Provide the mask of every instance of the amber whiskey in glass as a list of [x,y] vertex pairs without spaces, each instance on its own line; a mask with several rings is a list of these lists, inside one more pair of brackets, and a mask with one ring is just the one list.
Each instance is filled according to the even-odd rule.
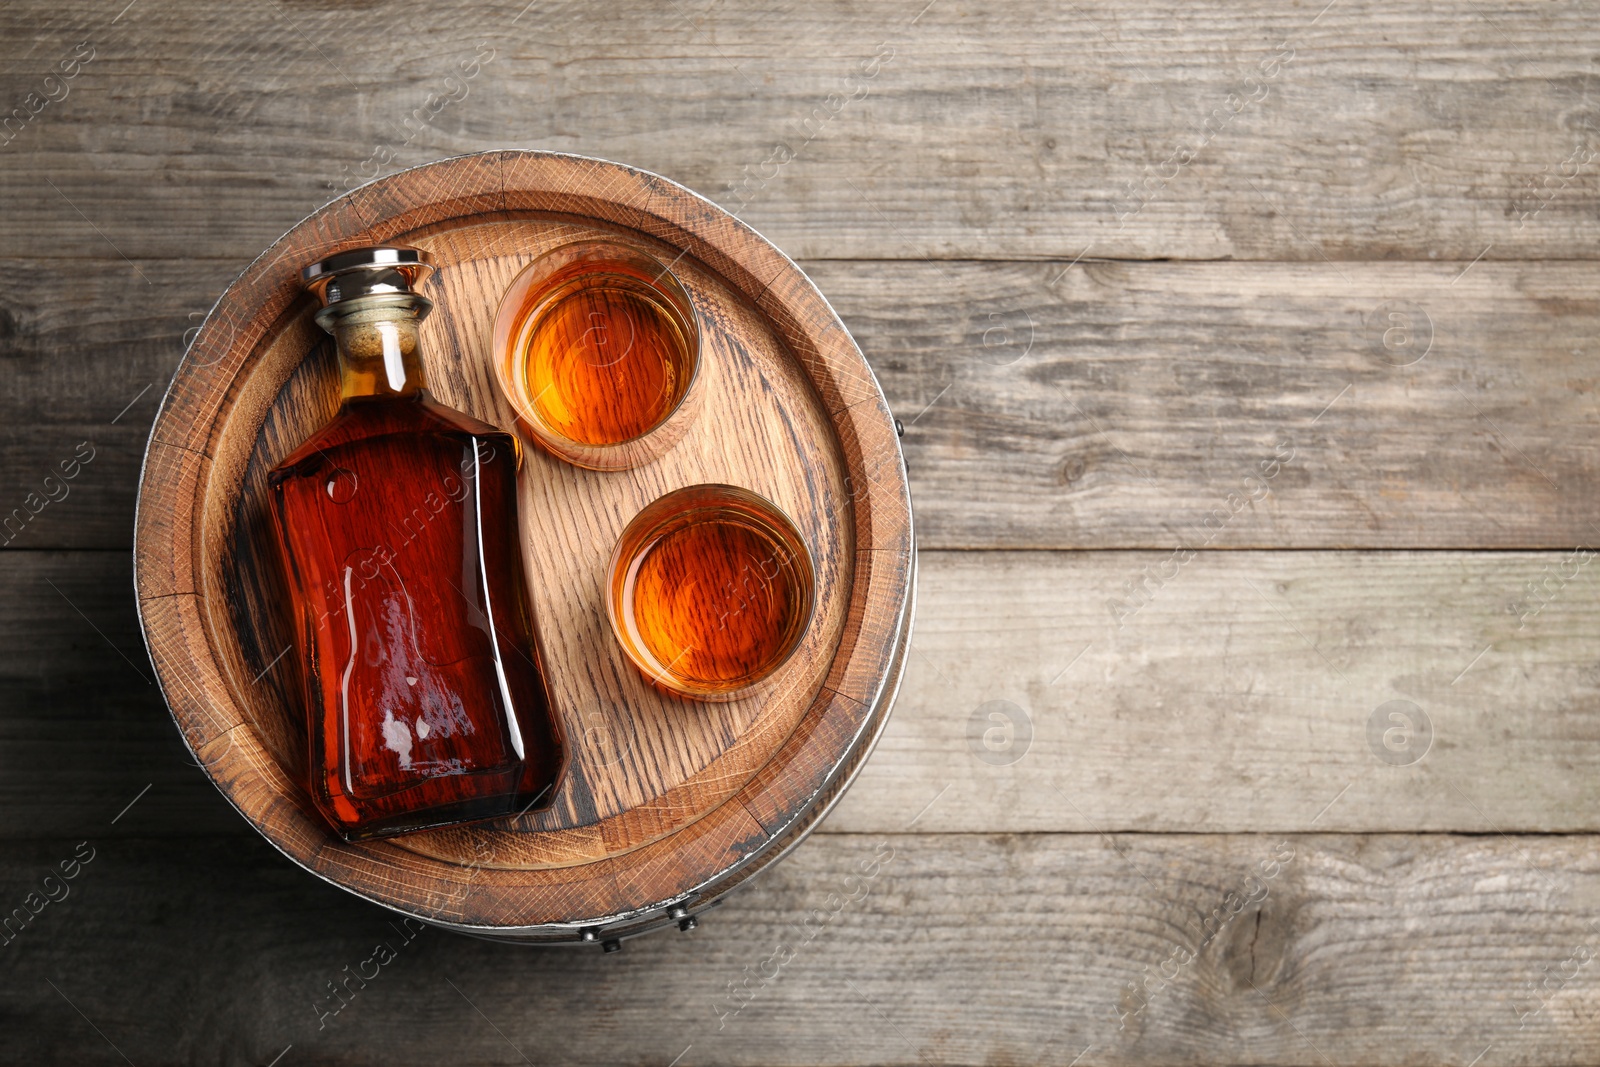
[[724,701],[754,693],[797,649],[814,613],[814,569],[805,543],[791,520],[773,503],[743,488],[711,483],[683,488],[655,500],[632,520],[619,539],[608,570],[608,612],[614,632],[625,653],[658,689],[699,700]]
[[496,368],[501,387],[530,437],[558,458],[591,469],[618,470],[645,464],[673,447],[682,437],[698,406],[699,332],[694,307],[686,290],[667,264],[637,248],[613,240],[587,239],[556,247],[535,259],[518,274],[502,298],[494,330]]
[[516,475],[521,452],[514,436],[438,402],[429,395],[422,371],[418,324],[432,304],[415,289],[429,264],[415,248],[366,248],[344,252],[306,268],[302,278],[323,304],[316,319],[337,341],[342,401],[334,418],[269,473],[271,507],[290,592],[305,691],[311,796],[333,827],[348,841],[524,812],[549,802],[563,769],[563,737],[550,705],[534,624],[526,599],[516,517]]

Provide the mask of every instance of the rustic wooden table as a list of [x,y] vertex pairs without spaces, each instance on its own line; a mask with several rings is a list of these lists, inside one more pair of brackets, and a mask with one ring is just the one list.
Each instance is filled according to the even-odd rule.
[[[0,1059],[32,1063],[1139,1064],[1594,1063],[1599,1056],[1600,606],[1595,583],[1600,199],[1600,35],[1587,8],[1512,0],[1123,5],[1107,0],[979,8],[958,0],[740,6],[691,0],[654,5],[205,5],[168,0],[25,3],[0,10],[0,366],[0,694],[0,910],[26,909],[0,943]],[[923,553],[914,653],[894,720],[852,793],[805,847],[690,933],[642,938],[620,953],[526,950],[409,928],[299,871],[254,834],[191,764],[164,710],[136,627],[130,576],[131,514],[145,435],[189,330],[250,258],[301,217],[356,182],[425,160],[492,147],[544,147],[618,159],[668,175],[732,209],[802,263],[853,330],[904,424]],[[339,1000],[329,992],[388,940],[397,956]]]

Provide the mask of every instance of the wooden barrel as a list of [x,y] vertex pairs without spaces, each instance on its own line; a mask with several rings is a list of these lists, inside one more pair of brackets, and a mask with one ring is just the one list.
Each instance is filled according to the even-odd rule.
[[[142,627],[169,707],[196,759],[238,810],[295,863],[360,896],[438,926],[521,941],[607,941],[693,916],[805,837],[861,766],[882,728],[900,678],[913,603],[914,549],[908,486],[895,423],[873,374],[839,319],[803,273],[763,238],[715,205],[662,177],[609,162],[550,152],[493,152],[430,163],[354,190],[304,220],[256,260],[224,294],[189,347],[152,430],[142,473],[135,546],[136,583]],[[691,297],[702,333],[703,399],[685,438],[661,458],[631,471],[585,471],[529,447],[519,478],[519,512],[529,599],[538,622],[553,699],[569,740],[570,763],[552,806],[516,819],[346,844],[317,815],[306,790],[304,705],[295,674],[285,583],[274,555],[266,506],[266,473],[335,412],[338,389],[332,345],[316,326],[297,271],[334,250],[389,242],[426,248],[437,267],[421,289],[438,307],[421,327],[429,386],[443,402],[507,429],[516,420],[495,382],[491,348],[496,305],[515,275],[538,254],[577,238],[619,235],[669,262]],[[778,504],[795,522],[815,559],[817,607],[799,648],[767,692],[722,704],[696,702],[661,694],[628,662],[607,626],[604,578],[608,556],[626,523],[651,501],[685,485],[741,485]]]

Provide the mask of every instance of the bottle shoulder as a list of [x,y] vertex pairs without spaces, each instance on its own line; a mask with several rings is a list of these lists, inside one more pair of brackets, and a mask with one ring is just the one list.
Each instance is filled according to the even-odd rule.
[[337,454],[370,441],[393,436],[427,436],[446,442],[466,443],[476,439],[489,439],[515,452],[519,451],[514,435],[439,402],[423,391],[409,397],[361,397],[346,399],[332,419],[309,437],[274,468],[270,477],[275,481],[308,464],[315,466],[324,461],[332,462]]
[[421,397],[419,406],[424,410],[425,417],[435,420],[440,424],[478,437],[494,435],[509,437],[513,436],[503,429],[442,403],[425,391]]

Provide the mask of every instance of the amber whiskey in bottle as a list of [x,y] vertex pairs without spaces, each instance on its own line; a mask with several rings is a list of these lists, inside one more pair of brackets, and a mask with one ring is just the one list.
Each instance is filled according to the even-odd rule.
[[523,580],[516,519],[516,473],[521,451],[514,436],[437,402],[426,391],[417,326],[432,304],[415,289],[429,264],[415,248],[364,248],[341,253],[304,269],[303,279],[322,304],[316,319],[337,341],[342,401],[334,418],[269,473],[271,505],[291,597],[306,700],[310,791],[315,804],[345,839],[362,839],[523,812],[550,800],[563,768],[563,738],[551,708]]

